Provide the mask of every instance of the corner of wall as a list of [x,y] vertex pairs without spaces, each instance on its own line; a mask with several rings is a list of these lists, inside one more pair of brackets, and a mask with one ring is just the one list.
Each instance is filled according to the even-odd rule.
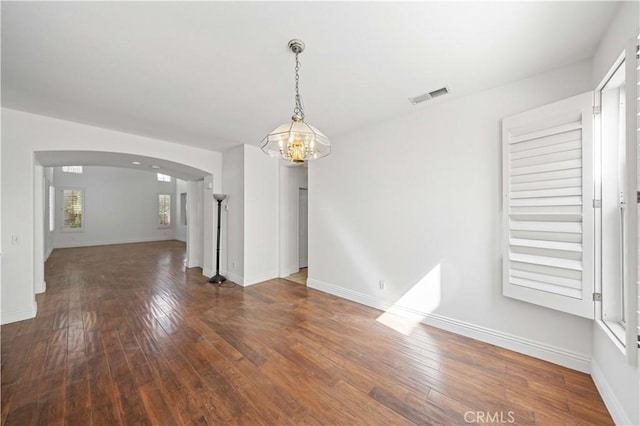
[[603,400],[603,401],[616,425],[629,425],[633,424],[626,414],[612,387],[607,380],[605,375],[597,363],[595,357],[591,361],[591,375],[595,385]]
[[243,276],[235,274],[231,272],[230,271],[227,275],[227,277],[229,280],[230,281],[244,287],[245,285]]

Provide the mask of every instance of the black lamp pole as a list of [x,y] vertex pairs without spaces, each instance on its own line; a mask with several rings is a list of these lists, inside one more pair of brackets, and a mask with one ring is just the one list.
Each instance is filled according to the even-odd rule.
[[210,283],[223,283],[227,279],[219,273],[220,257],[220,246],[221,224],[221,205],[222,201],[226,198],[226,194],[214,194],[214,197],[218,204],[217,229],[217,238],[216,261],[216,272],[215,276],[211,277],[209,280]]

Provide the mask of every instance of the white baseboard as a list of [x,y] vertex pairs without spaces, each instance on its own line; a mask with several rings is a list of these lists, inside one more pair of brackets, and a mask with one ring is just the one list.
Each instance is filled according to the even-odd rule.
[[235,274],[231,272],[228,272],[226,276],[228,279],[228,280],[241,286],[244,286],[244,280],[242,276]]
[[203,268],[203,276],[211,277],[212,276],[215,274],[215,273],[216,272],[209,268]]
[[36,294],[40,294],[46,292],[46,281],[43,280],[41,283],[36,283],[35,286],[35,292]]
[[25,320],[34,318],[37,313],[37,304],[34,300],[33,305],[30,309],[20,311],[7,313],[6,311],[2,311],[1,323],[6,324]]
[[594,359],[591,360],[591,376],[595,384],[597,389],[601,396],[615,424],[620,426],[625,425],[630,425],[632,424],[625,412],[621,403],[620,403],[602,371]]
[[420,311],[407,307],[393,305],[372,296],[314,279],[308,278],[307,283],[308,287],[312,288],[384,311],[415,320],[428,325],[468,337],[531,356],[586,373],[590,373],[591,365],[591,360],[589,356],[518,336],[433,313]]
[[165,241],[176,240],[172,237],[163,237],[155,238],[151,238],[146,238],[142,239],[138,238],[123,239],[109,240],[100,241],[80,242],[76,242],[58,243],[54,245],[54,248],[66,248],[85,247],[96,246],[109,245],[122,244],[141,243],[148,242]]

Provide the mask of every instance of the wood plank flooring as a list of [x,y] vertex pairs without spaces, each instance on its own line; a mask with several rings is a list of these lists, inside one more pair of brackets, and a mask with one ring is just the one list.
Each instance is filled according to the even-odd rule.
[[209,284],[199,269],[185,269],[185,246],[178,242],[145,243],[55,250],[46,264],[47,293],[37,296],[38,316],[34,319],[2,326],[2,424],[11,425],[138,425],[227,424],[267,425],[308,424],[356,425],[417,424],[421,425],[483,423],[608,425],[613,424],[590,376],[443,331],[385,315],[385,323],[378,320],[382,312],[286,281],[277,279],[246,288],[222,288]]

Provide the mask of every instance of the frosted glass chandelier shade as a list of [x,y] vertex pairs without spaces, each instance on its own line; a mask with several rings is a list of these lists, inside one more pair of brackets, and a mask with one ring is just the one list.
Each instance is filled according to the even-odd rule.
[[308,124],[294,116],[291,122],[280,125],[262,140],[261,147],[264,152],[273,157],[279,157],[286,161],[299,163],[327,156],[331,151],[331,146],[328,138],[314,127]]
[[314,127],[306,123],[299,89],[299,74],[300,64],[298,55],[304,51],[305,45],[301,40],[293,39],[287,44],[295,56],[296,65],[295,70],[295,107],[291,122],[280,125],[265,137],[261,142],[261,149],[267,154],[273,157],[278,157],[288,162],[300,163],[327,156],[331,151],[331,146],[328,138]]

